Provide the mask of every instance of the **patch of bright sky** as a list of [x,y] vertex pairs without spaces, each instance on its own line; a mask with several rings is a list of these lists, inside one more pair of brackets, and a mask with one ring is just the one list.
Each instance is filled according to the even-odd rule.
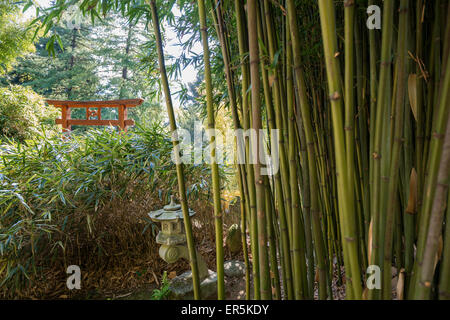
[[[181,84],[186,85],[191,82],[194,82],[197,76],[197,71],[191,64],[181,71],[181,78],[171,82],[171,89],[173,102],[175,109],[179,109],[180,105],[179,97],[175,93],[181,89]],[[183,37],[179,39],[174,29],[167,25],[164,26],[166,41],[164,49],[165,53],[175,58],[181,55],[181,49],[180,45],[187,36]],[[201,43],[197,41],[190,50],[195,54],[201,54],[202,50]],[[24,13],[24,18],[28,19],[35,17],[35,10],[29,9]],[[38,3],[41,7],[46,8],[50,6],[50,0],[37,0],[34,2]],[[172,8],[172,12],[176,18],[181,16],[182,14],[177,5]],[[169,61],[165,62],[169,64],[174,61]],[[186,57],[190,57],[188,53]]]

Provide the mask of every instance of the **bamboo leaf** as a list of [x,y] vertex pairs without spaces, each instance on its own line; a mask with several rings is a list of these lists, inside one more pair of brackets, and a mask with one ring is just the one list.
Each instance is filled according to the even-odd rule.
[[412,112],[416,121],[417,121],[417,75],[415,74],[410,74],[408,78],[408,91],[410,104]]
[[399,272],[398,280],[396,288],[397,295],[397,299],[399,300],[403,300],[404,298],[404,294],[405,276],[405,269],[402,268]]

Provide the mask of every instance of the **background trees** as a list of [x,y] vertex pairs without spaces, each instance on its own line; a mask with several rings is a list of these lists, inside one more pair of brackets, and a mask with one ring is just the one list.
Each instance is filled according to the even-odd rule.
[[20,13],[20,8],[11,0],[5,0],[0,3],[0,75],[1,75],[8,71],[17,57],[21,56],[34,49],[32,42],[33,33],[29,30],[27,30],[27,24]]

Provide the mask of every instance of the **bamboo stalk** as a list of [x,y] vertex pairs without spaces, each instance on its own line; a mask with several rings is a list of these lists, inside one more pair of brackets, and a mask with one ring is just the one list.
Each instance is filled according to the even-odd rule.
[[[194,297],[196,300],[201,298],[199,275],[198,268],[195,245],[192,230],[192,226],[190,218],[186,195],[183,167],[180,157],[179,152],[175,152],[177,161],[176,164],[177,177],[182,210],[186,236],[190,260],[190,264],[192,272],[192,276]],[[149,4],[150,4],[153,26],[155,34],[161,80],[163,86],[170,126],[172,132],[176,132],[177,128],[171,97],[167,74],[165,67],[164,56],[159,25],[159,21],[155,1],[151,0]],[[174,149],[178,151],[179,150],[178,141],[176,138],[172,140]]]
[[354,195],[352,190],[353,182],[348,180],[349,176],[346,169],[346,148],[344,138],[344,128],[342,118],[342,98],[341,83],[339,75],[339,70],[336,59],[337,48],[336,47],[337,43],[335,29],[335,23],[334,6],[332,1],[324,0],[319,0],[320,17],[323,37],[329,92],[329,97],[331,101],[332,119],[333,124],[334,142],[336,153],[336,161],[338,192],[339,211],[341,216],[341,220],[344,225],[343,231],[343,240],[344,246],[348,247],[348,260],[349,264],[345,266],[351,271],[351,278],[348,277],[352,284],[354,299],[360,299],[362,294],[361,283],[361,274],[359,265],[357,236],[355,226],[355,214]]
[[[429,297],[431,286],[431,280],[433,275],[435,258],[438,243],[442,228],[443,215],[445,207],[445,201],[448,194],[448,184],[450,168],[450,124],[449,126],[450,118],[447,110],[447,122],[442,129],[446,130],[443,140],[440,152],[440,163],[435,177],[434,192],[434,199],[430,201],[432,205],[427,235],[426,237],[423,257],[418,257],[421,264],[417,270],[421,272],[415,276],[419,279],[415,285],[415,299],[425,299]],[[450,103],[450,90],[443,90],[440,99],[440,110],[447,109]],[[447,68],[443,82],[443,88],[450,88],[450,70]],[[448,55],[447,63],[450,65],[450,55]]]
[[[251,90],[252,120],[252,127],[256,132],[256,161],[254,168],[254,174],[256,189],[256,197],[258,237],[260,292],[262,299],[271,299],[269,267],[266,243],[267,243],[266,230],[266,216],[264,199],[265,185],[261,172],[262,166],[260,157],[261,153],[260,135],[262,127],[261,118],[260,93],[259,56],[258,42],[257,35],[258,35],[256,23],[249,23],[248,30],[250,61]],[[252,22],[258,21],[258,4],[256,0],[249,0],[247,4],[248,20]]]
[[[225,69],[226,80],[228,93],[232,114],[233,121],[235,130],[240,130],[241,128],[236,102],[235,92],[233,82],[233,76],[229,58],[230,54],[225,37],[227,36],[224,27],[221,6],[218,0],[215,6],[211,0],[212,7],[216,9],[217,17],[213,9],[213,17],[217,25],[217,34],[219,38]],[[245,208],[243,208],[241,220],[241,230],[243,238],[242,242],[244,253],[244,258],[246,265],[246,297],[249,299],[250,290],[249,289],[250,283],[249,266],[246,237],[246,216]],[[241,202],[248,202],[248,193],[245,171],[245,166],[240,163],[237,166],[239,173],[238,179],[239,181],[241,198]]]
[[[449,74],[448,69],[444,66],[450,66],[450,53],[444,51],[445,56],[443,57],[444,61],[442,72],[442,83],[439,87],[439,93],[437,102],[437,106],[434,111],[434,120],[432,128],[432,135],[429,148],[428,162],[428,166],[426,170],[426,177],[423,199],[423,205],[418,224],[422,227],[419,230],[417,246],[417,252],[415,264],[413,269],[412,292],[421,292],[415,289],[419,286],[421,270],[423,263],[423,253],[427,237],[428,225],[436,187],[439,162],[442,153],[443,139],[446,123],[450,110],[447,98],[449,94],[448,85],[448,80]],[[447,30],[450,30],[450,23],[448,22]],[[450,31],[446,31],[448,35]],[[440,74],[441,72],[436,72]]]
[[[210,135],[211,157],[211,170],[213,190],[214,211],[215,223],[216,260],[217,274],[217,285],[218,299],[222,301],[225,297],[224,270],[223,241],[223,227],[221,203],[219,169],[216,160],[216,148],[215,135]],[[213,98],[210,60],[206,20],[206,16],[204,0],[198,0],[198,4],[201,34],[202,40],[204,61],[207,105],[208,120],[208,129],[212,129],[215,130],[215,113],[213,107]]]
[[[306,142],[308,150],[308,162],[310,185],[311,206],[310,211],[312,215],[319,213],[317,181],[314,142],[314,138],[313,129],[311,121],[310,108],[306,93],[306,88],[300,57],[300,40],[298,32],[298,27],[296,19],[294,2],[292,0],[288,0],[287,5],[287,9],[292,42],[293,60],[300,107],[301,111],[301,115],[303,122],[303,127],[305,131]],[[300,279],[296,279],[298,286],[302,286]],[[320,231],[317,227],[315,231]],[[321,263],[321,268],[323,268],[323,263]],[[324,257],[320,257],[321,260]],[[324,280],[322,276],[322,282]]]
[[406,68],[407,50],[408,24],[408,19],[409,9],[408,0],[401,0],[399,11],[399,24],[397,58],[397,81],[395,109],[395,129],[390,169],[388,192],[388,200],[386,217],[385,234],[384,236],[385,242],[383,265],[383,285],[382,290],[384,299],[390,299],[392,294],[391,285],[391,279],[392,245],[394,230],[394,218],[398,195],[397,191],[398,187],[400,160],[400,154],[404,139],[403,123],[404,117],[407,72]]
[[[285,204],[283,193],[280,170],[275,175],[275,191],[277,202],[277,206],[280,223],[282,255],[283,263],[282,263],[284,278],[284,285],[286,289],[288,300],[293,299],[293,290],[291,260],[289,234],[287,221],[286,217]],[[269,82],[265,63],[261,60],[261,69],[265,99],[267,118],[269,130],[276,129],[274,112],[272,102],[272,98],[269,86]],[[258,32],[261,31],[259,26]],[[261,33],[259,38],[262,38]]]
[[439,283],[439,300],[450,300],[450,222],[449,224],[450,218],[450,196],[447,195],[447,202],[445,230],[444,240],[443,255],[441,263],[441,269]]
[[[247,31],[245,25],[245,20],[243,4],[240,0],[235,0],[235,11],[237,26],[238,39],[240,60],[242,80],[241,91],[242,89],[242,102],[243,126],[246,131],[250,128],[251,122],[251,118],[249,104],[249,96],[248,92],[250,84],[249,67],[248,58],[246,58],[248,51]],[[252,260],[253,290],[254,288],[254,299],[260,299],[259,262],[257,239],[256,208],[256,196],[253,164],[249,160],[249,140],[247,137],[245,141],[247,171],[247,183],[249,195],[250,215],[250,233]]]
[[[381,223],[380,195],[381,191],[381,165],[383,133],[383,123],[385,120],[387,95],[389,97],[389,87],[388,85],[391,61],[392,36],[394,5],[394,1],[388,0],[384,2],[383,11],[382,36],[381,56],[380,71],[377,100],[375,115],[375,122],[373,136],[373,150],[372,148],[373,166],[372,177],[373,181],[371,193],[371,203],[372,241],[371,254],[369,262],[371,264],[381,265],[379,258],[379,230]],[[369,298],[372,299],[379,297],[380,291],[375,288],[369,291]]]
[[273,205],[271,190],[268,177],[263,175],[265,182],[266,187],[265,194],[265,198],[267,217],[267,233],[269,244],[270,268],[270,272],[272,280],[272,293],[275,300],[281,300],[281,287],[278,268],[277,255],[277,243],[275,240],[275,234],[273,220],[274,215],[273,210],[274,206]]
[[[286,62],[288,67],[286,79],[287,96],[288,116],[289,121],[288,126],[288,143],[289,147],[288,151],[290,187],[292,212],[293,243],[294,257],[294,263],[297,269],[298,265],[305,270],[308,267],[313,270],[314,266],[310,260],[310,265],[306,267],[304,244],[306,239],[305,232],[305,227],[301,218],[302,214],[299,190],[299,179],[297,173],[298,170],[297,165],[299,163],[297,145],[297,135],[295,129],[294,94],[292,70],[292,51],[289,44],[286,49],[287,50],[286,57],[287,57]],[[304,275],[303,276],[303,296],[312,298],[311,289]],[[324,285],[326,285],[326,279],[323,279],[323,271],[320,274],[320,297],[324,299]],[[321,258],[319,262],[323,262]],[[322,263],[319,267],[323,267]],[[303,274],[306,274],[304,270]]]

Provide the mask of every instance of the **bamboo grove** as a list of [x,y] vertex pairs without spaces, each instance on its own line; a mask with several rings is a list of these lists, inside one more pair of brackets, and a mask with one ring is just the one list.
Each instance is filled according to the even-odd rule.
[[[253,295],[254,299],[312,299],[317,286],[319,299],[332,299],[333,270],[344,267],[346,291],[347,299],[391,299],[393,294],[391,283],[393,266],[399,273],[395,295],[400,299],[449,299],[450,236],[447,231],[449,212],[447,205],[449,171],[446,127],[449,117],[449,83],[450,7],[446,1],[368,1],[270,1],[236,1],[232,3],[211,3],[211,11],[222,50],[230,105],[235,127],[247,129],[271,128],[280,130],[279,143],[280,170],[274,177],[260,176],[260,163],[237,166],[243,203],[242,231],[249,230],[252,261]],[[306,45],[313,43],[303,28],[320,25],[321,52],[315,51],[316,56],[304,62]],[[382,30],[370,29],[366,25],[368,5],[379,5],[382,9]],[[367,282],[372,270],[370,266],[379,266],[382,274],[381,287],[368,289]],[[237,35],[238,44],[230,43],[232,33]]]
[[[450,210],[448,192],[450,160],[450,6],[447,0],[360,0],[276,0],[197,0],[196,6],[202,42],[208,121],[208,127],[213,129],[216,109],[211,81],[210,48],[219,45],[223,63],[227,107],[231,112],[235,129],[278,129],[280,134],[267,140],[278,139],[280,170],[273,176],[261,175],[262,162],[235,165],[241,197],[241,226],[246,272],[246,299],[329,299],[333,299],[333,283],[345,284],[346,299],[443,299],[450,299]],[[220,185],[217,164],[213,162],[212,171],[218,286],[218,299],[224,299],[222,208],[220,202]],[[175,129],[176,125],[165,68],[159,23],[155,1],[146,0],[150,7],[159,56],[159,64],[171,127]],[[196,298],[201,297],[197,275],[194,243],[188,222],[187,229]],[[177,166],[180,197],[184,213],[188,218],[182,164]],[[372,4],[380,8],[380,28],[369,28],[370,15],[367,10]],[[374,287],[371,275],[376,273],[378,267],[381,272],[380,284]],[[246,159],[251,156],[251,146],[246,138],[244,150]],[[81,1],[88,12],[90,2],[97,4],[115,1]],[[398,275],[397,287],[392,289],[393,269]]]

